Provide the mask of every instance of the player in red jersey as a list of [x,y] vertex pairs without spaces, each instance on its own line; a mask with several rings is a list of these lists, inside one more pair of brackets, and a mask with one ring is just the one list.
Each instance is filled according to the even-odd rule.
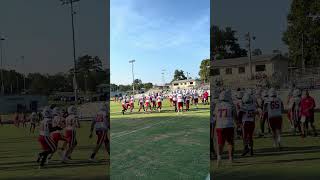
[[66,123],[65,138],[67,142],[67,149],[64,154],[62,162],[66,162],[66,161],[71,159],[71,155],[73,151],[77,144],[76,133],[76,129],[81,127],[77,116],[77,110],[75,106],[70,106],[68,109],[68,116],[65,121]]
[[93,130],[95,129],[97,137],[96,147],[94,149],[92,154],[91,155],[89,160],[94,162],[95,161],[95,157],[99,150],[102,145],[103,144],[104,144],[106,152],[107,152],[107,160],[110,160],[110,151],[109,153],[110,147],[109,135],[110,125],[108,119],[108,104],[102,104],[99,111],[96,116],[93,120],[91,125],[90,134],[89,138],[92,138]]
[[245,93],[242,99],[242,102],[240,106],[238,117],[238,119],[242,125],[243,138],[244,148],[242,155],[243,156],[250,152],[251,157],[253,154],[253,135],[255,127],[256,103],[252,103],[252,98],[250,94],[246,93]]
[[208,98],[209,96],[208,91],[205,91],[203,94],[203,102],[205,105],[208,104]]
[[265,103],[264,102],[264,106],[268,113],[268,117],[269,125],[272,131],[274,146],[274,147],[278,147],[279,151],[281,148],[281,138],[282,124],[282,120],[283,104],[280,98],[277,97],[277,94],[274,88],[271,88],[268,93],[269,97]]
[[301,115],[301,120],[302,134],[305,138],[306,135],[308,135],[308,125],[310,122],[310,125],[314,133],[314,136],[317,136],[317,132],[314,123],[314,116],[315,100],[309,95],[309,91],[307,90],[305,90],[305,92],[304,96],[301,101],[301,105],[300,109]]
[[215,131],[217,138],[217,142],[218,146],[216,152],[217,150],[217,163],[218,167],[220,165],[221,157],[225,143],[226,141],[228,144],[228,151],[229,161],[231,162],[233,161],[234,141],[234,123],[236,120],[236,112],[232,102],[230,101],[231,99],[231,94],[227,91],[222,91],[219,96],[219,100],[221,101],[217,103],[214,110],[214,121]]
[[47,158],[49,154],[53,154],[56,150],[57,149],[56,145],[50,136],[50,131],[51,127],[50,123],[52,116],[51,111],[49,107],[45,107],[42,113],[44,118],[41,122],[40,125],[38,141],[39,142],[41,146],[43,151],[42,152],[38,154],[38,158],[37,160],[38,164],[40,161],[40,165],[39,168],[42,168],[47,160]]

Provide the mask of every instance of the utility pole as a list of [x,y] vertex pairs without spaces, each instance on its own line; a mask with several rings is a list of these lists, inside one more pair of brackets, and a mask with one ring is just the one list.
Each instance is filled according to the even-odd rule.
[[302,65],[302,72],[305,72],[305,67],[304,52],[304,34],[302,31],[301,36],[301,42],[302,40],[301,45],[301,51]]
[[133,82],[132,86],[133,92],[133,96],[135,94],[134,91],[135,93],[134,84],[134,64],[135,60],[131,60],[128,62],[132,64],[132,72]]
[[0,35],[0,52],[1,56],[0,54],[1,64],[1,94],[4,95],[4,77],[3,70],[4,72],[3,59],[3,54],[2,45],[2,41],[3,41],[6,39],[4,38]]
[[[26,92],[26,75],[25,71],[23,72],[21,73],[23,73],[24,81],[24,92]],[[24,56],[21,56],[22,64],[24,68],[25,66]]]
[[71,9],[71,13],[72,29],[72,35],[73,49],[73,53],[74,69],[73,84],[75,100],[75,104],[76,106],[78,101],[77,88],[77,82],[76,75],[77,71],[76,64],[76,58],[75,41],[74,24],[74,15],[76,12],[74,10],[73,6],[75,2],[79,2],[81,0],[60,0],[62,3],[62,5],[69,4],[70,4]]
[[163,86],[165,86],[165,69],[162,69],[162,74],[161,72],[162,76]]
[[[248,41],[248,45],[247,43],[249,53],[248,58],[249,56],[249,72],[250,80],[251,80],[253,76],[252,73],[252,59],[251,44],[251,36],[249,31],[245,36],[247,41]],[[253,40],[255,40],[255,37],[253,37]]]

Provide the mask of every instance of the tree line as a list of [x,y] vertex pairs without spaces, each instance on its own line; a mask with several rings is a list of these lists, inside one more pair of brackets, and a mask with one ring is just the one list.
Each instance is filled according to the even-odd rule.
[[[73,92],[73,74],[74,70],[70,68],[69,72],[52,74],[30,73],[24,77],[24,75],[14,70],[3,70],[4,84],[5,90],[5,94],[18,94],[22,93],[35,94],[41,94],[48,95],[54,92]],[[78,90],[81,91],[96,92],[97,88],[97,85],[104,83],[110,83],[109,78],[109,74],[108,70],[104,69],[103,70],[102,61],[100,58],[96,56],[85,55],[78,58],[76,62],[77,66],[76,78],[77,80]]]

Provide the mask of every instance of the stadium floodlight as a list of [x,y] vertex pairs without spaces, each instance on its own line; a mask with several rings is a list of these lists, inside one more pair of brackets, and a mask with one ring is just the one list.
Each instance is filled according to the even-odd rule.
[[3,96],[4,92],[4,77],[3,70],[4,72],[3,59],[3,54],[2,45],[2,41],[3,41],[6,39],[0,35],[0,52],[1,56],[0,54],[1,64],[1,93]]
[[132,72],[133,82],[132,86],[133,92],[133,96],[134,94],[134,90],[135,92],[134,85],[134,64],[135,60],[131,60],[128,62],[132,64]]
[[75,44],[74,21],[74,16],[75,12],[73,6],[75,2],[79,2],[81,0],[60,0],[61,3],[62,1],[62,5],[69,4],[70,4],[71,9],[72,31],[73,48],[73,53],[74,69],[73,84],[75,100],[75,105],[77,105],[77,99],[78,101],[77,92],[77,82],[76,75],[77,71],[76,64],[76,55]]

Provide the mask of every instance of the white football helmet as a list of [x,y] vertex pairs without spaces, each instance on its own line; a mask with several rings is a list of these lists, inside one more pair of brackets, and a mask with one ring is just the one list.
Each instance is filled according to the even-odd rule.
[[51,118],[52,116],[52,112],[50,108],[49,107],[45,107],[42,111],[42,114],[44,118]]
[[69,107],[68,108],[68,114],[70,115],[72,115],[70,114],[75,115],[77,110],[75,106],[71,106]]
[[245,93],[242,98],[242,102],[246,104],[250,104],[252,101],[251,95],[249,93]]
[[269,92],[268,93],[269,97],[276,97],[277,95],[277,93],[275,89],[274,88],[270,88]]
[[55,115],[60,115],[61,111],[59,107],[55,107],[52,111],[52,114]]

